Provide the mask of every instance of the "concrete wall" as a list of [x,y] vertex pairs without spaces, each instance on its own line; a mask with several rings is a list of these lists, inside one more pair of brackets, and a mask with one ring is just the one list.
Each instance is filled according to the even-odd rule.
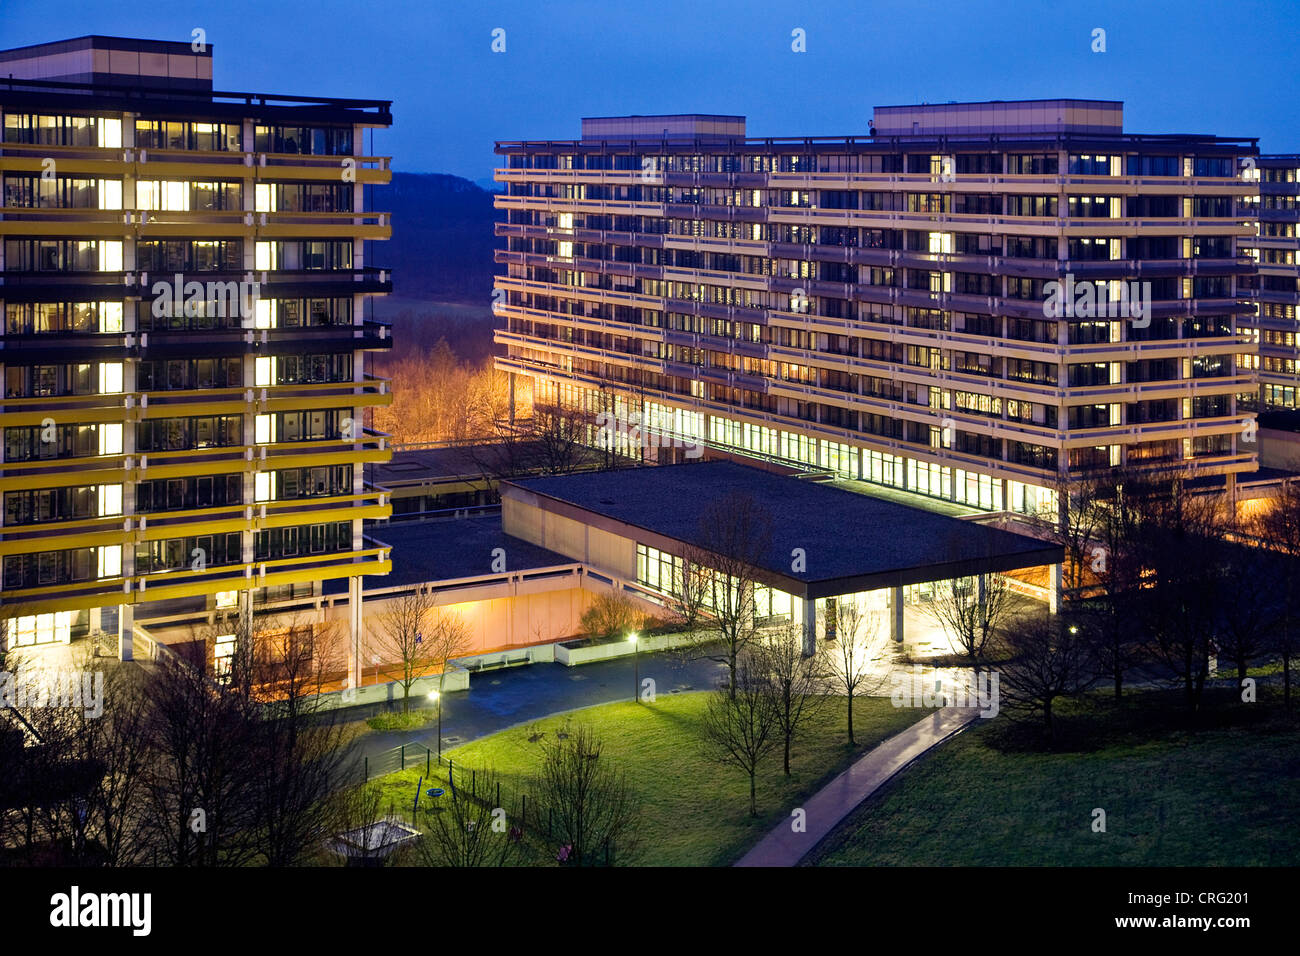
[[1258,432],[1259,446],[1259,462],[1261,467],[1274,468],[1290,471],[1300,471],[1300,434],[1276,429],[1260,428]]
[[[478,654],[494,648],[552,642],[579,634],[581,616],[593,599],[594,594],[579,588],[567,588],[562,590],[534,593],[447,605],[446,610],[458,614],[471,630],[472,647],[466,654]],[[366,612],[368,616],[378,611],[375,602],[366,602]]]
[[517,492],[507,491],[502,500],[503,529],[506,533],[574,559],[613,576],[635,581],[636,571],[636,542],[632,539],[607,532],[574,519],[554,514],[514,496]]

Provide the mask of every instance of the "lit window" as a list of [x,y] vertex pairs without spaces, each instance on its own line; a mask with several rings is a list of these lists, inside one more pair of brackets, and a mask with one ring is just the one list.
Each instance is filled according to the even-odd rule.
[[112,362],[99,364],[99,394],[115,394],[123,391],[123,363]]
[[97,145],[101,148],[120,148],[122,144],[122,127],[120,119],[112,119],[100,118],[97,125]]
[[112,545],[110,546],[103,546],[98,549],[98,577],[103,578],[118,577],[121,573],[121,545]]
[[184,182],[169,181],[163,184],[165,188],[163,209],[173,211],[188,211],[190,192],[188,183]]
[[255,361],[255,385],[260,387],[271,386],[275,385],[276,361],[274,356],[268,357],[257,357]]
[[119,302],[101,302],[99,308],[99,319],[100,331],[106,333],[119,333],[123,331],[123,305]]
[[224,634],[216,637],[214,643],[214,670],[217,677],[222,678],[228,677],[230,670],[230,661],[234,654],[236,638],[234,634]]
[[121,484],[99,485],[98,492],[99,517],[122,515],[123,488]]
[[275,328],[277,312],[275,300],[270,300],[258,298],[255,303],[255,327],[261,329]]
[[98,243],[99,259],[99,271],[108,272],[122,272],[123,252],[123,245],[121,241],[102,241]]
[[255,416],[255,442],[259,444],[271,443],[275,441],[275,427],[273,415],[265,414]]
[[98,183],[99,206],[100,210],[122,210],[122,180],[105,180],[101,179]]
[[122,453],[123,424],[100,424],[99,429],[99,455],[114,455]]
[[272,497],[271,490],[271,474],[263,472],[258,472],[255,476],[255,500],[259,502],[269,501]]
[[257,242],[255,248],[255,268],[258,270],[273,270],[277,268],[276,263],[275,244],[271,242]]

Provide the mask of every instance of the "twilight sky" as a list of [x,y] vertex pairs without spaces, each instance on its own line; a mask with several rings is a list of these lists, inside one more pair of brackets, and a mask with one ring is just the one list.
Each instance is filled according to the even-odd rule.
[[[1265,152],[1300,152],[1300,6],[1295,0],[1216,2],[968,0],[961,2],[850,0],[525,0],[314,0],[308,3],[256,0],[197,3],[174,0],[0,0],[0,49],[94,33],[185,41],[201,26],[214,50],[214,82],[220,90],[392,99],[395,126],[375,139],[375,151],[394,156],[395,170],[451,173],[477,180],[491,176],[494,139],[576,139],[582,115],[701,112],[746,114],[750,136],[862,134],[873,105],[1068,96],[1126,101],[1125,128],[1144,133],[1194,132],[1258,137]],[[1106,53],[1092,53],[1093,29],[1105,29]],[[505,53],[491,52],[493,29],[505,29]],[[791,52],[793,29],[805,31],[806,53]]]

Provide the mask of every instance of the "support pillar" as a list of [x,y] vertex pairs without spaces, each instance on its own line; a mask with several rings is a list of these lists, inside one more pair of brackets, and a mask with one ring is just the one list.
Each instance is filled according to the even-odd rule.
[[121,661],[133,661],[133,638],[134,616],[134,605],[124,604],[118,606],[118,656]]
[[1059,613],[1063,595],[1063,569],[1061,563],[1055,563],[1049,566],[1049,613],[1054,614]]
[[98,607],[89,608],[89,630],[92,636],[97,632],[102,631],[102,608]]
[[816,600],[806,597],[801,599],[802,622],[803,632],[803,656],[810,657],[816,654]]
[[508,373],[508,407],[509,423],[512,427],[515,423],[516,411],[516,372],[512,371]]
[[363,628],[362,601],[362,578],[358,574],[348,577],[349,596],[348,605],[349,635],[348,675],[348,688],[357,688],[361,686],[363,664],[362,657],[362,632]]
[[904,640],[904,591],[902,586],[891,587],[890,598],[890,635],[893,641],[901,644]]

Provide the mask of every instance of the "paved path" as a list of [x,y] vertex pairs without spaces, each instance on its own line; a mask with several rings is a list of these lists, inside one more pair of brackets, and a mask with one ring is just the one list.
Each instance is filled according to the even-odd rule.
[[[557,663],[539,663],[472,674],[468,692],[447,694],[443,699],[442,732],[444,749],[457,746],[518,724],[535,720],[557,712],[633,699],[636,664],[631,656],[572,667]],[[659,697],[691,690],[710,690],[726,672],[724,666],[704,658],[684,660],[672,651],[639,655],[639,678],[654,678]],[[418,743],[437,749],[437,724],[432,723],[413,731],[370,732],[359,739],[353,750],[356,756],[373,756],[403,744]],[[382,709],[378,704],[349,709],[348,718],[370,716]]]
[[900,733],[886,740],[863,756],[804,803],[806,832],[794,832],[790,818],[780,823],[739,861],[735,865],[741,867],[787,867],[796,865],[805,856],[863,801],[911,761],[961,730],[978,717],[979,709],[947,707],[927,716]]

